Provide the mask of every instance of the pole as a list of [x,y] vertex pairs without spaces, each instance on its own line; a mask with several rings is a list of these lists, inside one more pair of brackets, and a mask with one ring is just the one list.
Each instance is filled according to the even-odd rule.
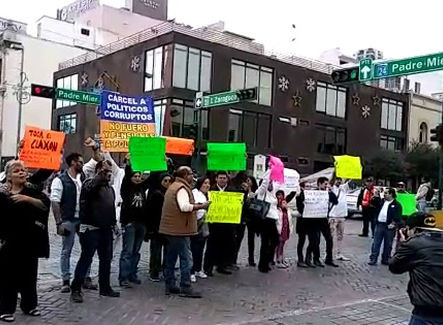
[[21,53],[20,74],[20,85],[18,89],[18,101],[19,105],[18,110],[18,115],[17,136],[17,156],[19,153],[21,136],[21,132],[22,114],[22,101],[23,87],[24,79],[23,81],[24,74],[23,76],[24,70],[24,49],[25,48],[21,47]]
[[[440,142],[439,155],[439,170],[438,185],[439,189],[438,196],[438,204],[437,209],[440,210],[442,209],[443,186],[443,146]],[[441,121],[443,125],[443,101],[442,103]]]

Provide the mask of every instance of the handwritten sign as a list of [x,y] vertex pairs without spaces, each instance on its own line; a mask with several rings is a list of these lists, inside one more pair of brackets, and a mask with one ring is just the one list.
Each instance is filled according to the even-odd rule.
[[362,179],[362,167],[360,157],[348,156],[347,154],[342,156],[334,156],[335,162],[336,176],[346,179]]
[[208,150],[207,157],[208,161],[207,165],[208,170],[216,171],[219,170],[242,171],[246,170],[246,143],[208,143],[207,146]]
[[113,152],[128,152],[129,139],[132,137],[151,137],[155,135],[155,124],[143,124],[129,123],[100,120],[101,145],[101,149],[106,151]]
[[211,202],[206,219],[207,222],[212,223],[226,223],[239,224],[241,220],[242,209],[243,205],[244,193],[229,192],[209,191],[209,198]]
[[60,170],[61,156],[64,144],[65,134],[62,132],[48,130],[44,130],[37,127],[26,126],[23,147],[20,153],[20,160],[24,161],[27,168],[38,168],[54,170]]
[[133,170],[142,172],[147,171],[167,171],[166,155],[165,151],[166,147],[166,139],[159,137],[131,137],[129,140],[129,149],[131,160],[131,165]]
[[192,156],[194,151],[194,140],[174,137],[165,137],[166,139],[166,153],[171,154],[185,155]]
[[313,190],[305,190],[304,193],[305,199],[304,203],[304,207],[303,218],[326,218],[328,214],[329,199],[329,195],[327,191]]
[[416,207],[417,203],[416,202],[416,198],[414,194],[404,193],[397,193],[397,201],[399,202],[402,207],[402,215],[406,216],[410,216],[411,215],[417,211]]

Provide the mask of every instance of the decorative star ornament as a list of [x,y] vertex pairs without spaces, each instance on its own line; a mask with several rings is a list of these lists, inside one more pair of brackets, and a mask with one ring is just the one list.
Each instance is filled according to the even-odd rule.
[[376,106],[380,106],[380,99],[377,95],[373,97],[372,96],[373,101],[373,105]]
[[362,115],[362,116],[364,119],[368,118],[371,114],[371,108],[367,105],[361,107]]
[[290,83],[289,79],[288,79],[284,75],[280,76],[278,83],[278,88],[283,92],[287,91],[289,89],[289,85]]
[[141,60],[140,56],[133,56],[131,60],[130,67],[130,69],[134,72],[138,72],[140,68],[141,64]]
[[312,92],[316,90],[316,81],[314,79],[310,78],[306,80],[306,89],[310,92]]
[[81,84],[84,88],[85,87],[88,85],[89,81],[89,77],[87,73],[85,72],[83,72],[81,76]]
[[360,101],[360,98],[356,92],[352,97],[352,99],[353,105],[354,105],[358,106]]
[[293,97],[292,96],[294,103],[294,107],[301,107],[301,103],[303,99],[299,94],[298,90]]

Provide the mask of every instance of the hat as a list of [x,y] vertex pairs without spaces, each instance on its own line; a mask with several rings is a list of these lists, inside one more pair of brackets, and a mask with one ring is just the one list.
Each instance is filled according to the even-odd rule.
[[405,224],[411,228],[419,227],[424,228],[432,228],[436,227],[436,219],[433,215],[425,213],[416,213],[411,216],[410,216],[406,222],[407,223]]
[[405,186],[405,183],[401,181],[397,183],[397,186]]

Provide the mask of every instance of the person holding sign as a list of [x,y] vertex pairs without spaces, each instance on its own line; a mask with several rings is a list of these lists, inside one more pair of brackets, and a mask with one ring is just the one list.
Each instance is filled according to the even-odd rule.
[[350,261],[342,253],[342,247],[344,235],[346,217],[348,216],[347,199],[346,195],[349,191],[349,187],[347,182],[343,184],[341,177],[335,177],[335,173],[332,182],[332,187],[331,191],[337,196],[338,204],[332,207],[329,217],[329,222],[332,236],[334,240],[334,245],[336,248],[336,252],[335,256],[337,260],[346,261]]
[[[191,188],[193,181],[193,177],[192,168],[185,166],[177,168],[175,182],[170,185],[165,195],[159,232],[165,236],[166,242],[165,269],[165,295],[178,294],[183,297],[194,298],[201,298],[201,294],[192,290],[191,283],[192,254],[191,250],[190,237],[198,234],[196,210],[207,209],[211,202],[201,203],[195,203]],[[180,268],[181,274],[180,281],[180,288],[176,286],[175,268],[178,257],[180,260]]]

